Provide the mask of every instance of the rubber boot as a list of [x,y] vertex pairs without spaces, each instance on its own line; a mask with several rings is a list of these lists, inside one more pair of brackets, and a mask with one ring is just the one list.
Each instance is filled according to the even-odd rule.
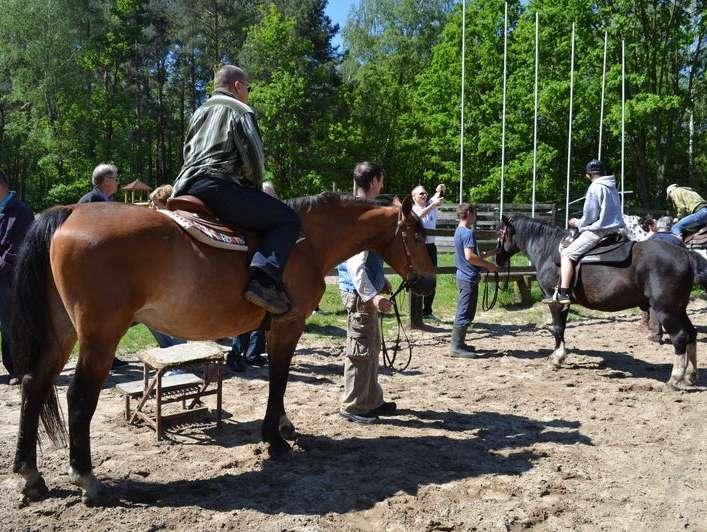
[[449,353],[449,356],[463,358],[474,358],[476,355],[472,347],[469,346],[464,343],[465,337],[468,327],[468,326],[453,325],[452,336]]

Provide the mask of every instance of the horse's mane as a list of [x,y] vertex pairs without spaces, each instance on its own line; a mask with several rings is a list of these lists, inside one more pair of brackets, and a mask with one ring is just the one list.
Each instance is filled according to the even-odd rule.
[[567,231],[549,223],[522,215],[512,215],[512,222],[515,233],[517,239],[526,243],[532,239],[537,250],[544,256],[551,256],[556,252],[559,241],[567,235]]
[[325,207],[352,205],[358,205],[382,206],[386,204],[378,200],[368,200],[357,198],[351,194],[341,193],[328,191],[315,195],[298,197],[285,200],[285,203],[298,213],[308,212],[313,209]]

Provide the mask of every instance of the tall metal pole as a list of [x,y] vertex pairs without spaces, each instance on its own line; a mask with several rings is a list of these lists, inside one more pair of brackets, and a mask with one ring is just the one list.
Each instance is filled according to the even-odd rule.
[[464,113],[465,91],[465,19],[465,7],[466,1],[463,0],[462,27],[462,55],[461,62],[462,66],[461,75],[461,99],[460,142],[460,162],[459,195],[459,204],[463,203],[463,186],[464,164]]
[[624,212],[624,185],[625,151],[625,40],[622,40],[622,91],[621,114],[621,201],[622,215]]
[[502,219],[504,204],[504,188],[505,166],[505,142],[506,120],[506,95],[507,73],[507,42],[508,10],[508,4],[505,2],[504,19],[504,42],[503,65],[503,78],[502,101],[502,140],[501,169],[500,204],[500,216]]
[[535,21],[535,71],[534,94],[534,126],[533,149],[532,193],[531,210],[531,217],[535,218],[536,190],[537,162],[537,137],[538,115],[538,96],[539,86],[538,82],[539,78],[539,13],[536,12]]
[[601,160],[602,154],[602,140],[603,124],[603,120],[605,97],[606,66],[607,54],[608,33],[609,32],[605,31],[604,47],[603,64],[602,79],[601,92],[600,115],[599,131],[598,154],[598,159]]
[[573,107],[574,66],[575,36],[575,22],[572,25],[571,50],[570,88],[569,114],[568,133],[567,166],[566,185],[565,223],[565,227],[568,227],[569,215],[570,180],[571,166],[572,127]]

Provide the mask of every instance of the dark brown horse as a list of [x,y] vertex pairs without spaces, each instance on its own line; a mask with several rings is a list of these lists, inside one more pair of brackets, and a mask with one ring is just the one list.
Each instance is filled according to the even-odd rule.
[[[707,262],[698,255],[663,242],[647,240],[635,244],[629,261],[618,265],[582,264],[579,277],[574,293],[576,302],[586,308],[605,311],[615,311],[638,307],[643,310],[652,309],[671,337],[676,356],[668,385],[674,388],[692,388],[697,381],[696,331],[687,314],[686,310],[691,290],[695,279],[707,289]],[[543,222],[523,216],[503,217],[500,228],[499,247],[496,260],[499,265],[505,265],[516,251],[523,251],[536,269],[538,282],[546,295],[552,294],[558,280],[559,270],[554,261],[560,241],[568,235],[567,231]],[[549,359],[558,368],[566,357],[564,335],[569,306],[550,305],[555,339],[555,349]]]
[[[265,312],[242,297],[247,277],[247,254],[213,249],[191,239],[164,215],[144,208],[111,203],[96,203],[50,209],[39,217],[28,234],[18,260],[14,298],[15,310],[11,336],[18,369],[22,375],[22,405],[14,471],[25,479],[23,493],[29,498],[43,496],[47,488],[35,464],[39,416],[53,441],[65,441],[66,436],[53,385],[77,340],[80,346],[78,362],[67,393],[71,479],[83,489],[87,502],[97,497],[102,487],[92,472],[89,428],[102,385],[109,372],[118,342],[133,322],[140,322],[165,333],[194,340],[232,336],[257,328],[263,321]],[[285,415],[283,401],[291,359],[307,318],[316,307],[325,289],[324,276],[338,263],[366,248],[379,252],[394,270],[404,277],[413,290],[428,294],[434,284],[434,268],[425,246],[424,230],[411,211],[411,198],[391,207],[328,193],[290,201],[301,217],[304,237],[299,240],[286,267],[284,281],[295,308],[286,315],[273,318],[267,338],[270,367],[269,397],[261,434],[275,457],[286,454],[290,449],[279,430],[295,430]]]

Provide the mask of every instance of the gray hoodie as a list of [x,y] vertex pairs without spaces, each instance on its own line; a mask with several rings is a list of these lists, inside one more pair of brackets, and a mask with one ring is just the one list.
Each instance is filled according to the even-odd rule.
[[588,188],[583,209],[583,215],[578,224],[579,232],[590,231],[603,235],[619,231],[624,225],[621,207],[621,199],[616,187],[614,175],[600,177],[594,180]]

